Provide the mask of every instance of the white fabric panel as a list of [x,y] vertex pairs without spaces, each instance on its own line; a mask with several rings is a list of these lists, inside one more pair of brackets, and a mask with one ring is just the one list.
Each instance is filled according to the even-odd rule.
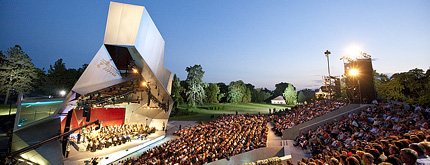
[[164,40],[147,12],[146,8],[143,12],[141,21],[138,34],[137,35],[135,48],[138,50],[142,57],[146,62],[154,73],[157,75],[157,73],[161,63],[161,67],[164,63],[159,61],[163,59],[164,53]]
[[172,75],[170,71],[168,70],[163,66],[161,66],[158,71],[156,76],[158,77],[160,82],[166,90],[168,90],[168,86],[171,75]]
[[128,45],[130,46],[135,45],[136,37],[138,32],[141,19],[144,8],[143,6],[139,6],[112,2],[110,4],[108,18],[106,27],[104,44],[121,45]]
[[94,84],[89,86],[85,86],[81,88],[77,88],[73,90],[73,91],[82,95],[96,91],[107,87],[122,83],[134,78],[136,77],[126,77],[128,78],[121,79],[117,79],[109,81],[101,82],[103,83]]
[[168,91],[169,95],[171,95],[172,85],[173,75],[174,74],[170,73],[169,80],[168,79],[166,90]]
[[82,95],[91,92],[92,89],[87,87],[101,88],[98,86],[102,86],[109,87],[103,84],[107,82],[115,82],[121,81],[121,76],[116,66],[111,60],[111,58],[106,49],[103,44],[97,53],[83,73],[72,89],[74,91]]

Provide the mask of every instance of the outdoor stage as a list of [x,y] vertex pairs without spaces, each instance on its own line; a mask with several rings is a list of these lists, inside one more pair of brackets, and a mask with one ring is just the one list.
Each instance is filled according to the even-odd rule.
[[165,131],[157,131],[150,135],[144,140],[132,140],[132,142],[128,142],[122,145],[112,147],[101,150],[95,152],[85,151],[78,151],[73,147],[71,146],[69,157],[64,159],[64,165],[84,165],[85,161],[89,161],[95,157],[99,157],[98,161],[100,165],[108,164],[124,157],[134,152],[154,143],[161,140],[165,137]]

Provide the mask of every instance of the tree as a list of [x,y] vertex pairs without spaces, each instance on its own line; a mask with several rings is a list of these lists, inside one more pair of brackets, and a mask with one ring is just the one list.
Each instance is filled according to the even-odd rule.
[[[237,80],[239,81],[233,81],[229,84],[228,89],[227,101],[231,103],[240,103],[244,101],[247,101],[248,98],[243,99],[246,94],[246,88],[247,90],[245,83],[241,80]],[[249,92],[248,94],[250,94]]]
[[188,88],[186,92],[188,105],[189,104],[194,107],[198,104],[202,104],[205,97],[204,84],[203,80],[202,80],[204,73],[205,73],[200,65],[195,65],[191,67],[187,67],[186,70],[188,73],[186,81]]
[[31,58],[25,53],[19,45],[15,45],[14,47],[8,48],[5,55],[0,51],[0,93],[6,93],[5,101],[4,104],[7,104],[8,99],[11,92],[23,93],[27,93],[33,89],[33,80],[36,76],[34,65]]
[[228,87],[225,83],[221,82],[216,84],[218,85],[216,86],[218,86],[220,90],[220,94],[218,95],[218,99],[220,103],[224,103],[227,102]]
[[218,86],[216,85],[218,84],[210,83],[206,89],[205,91],[206,95],[206,102],[209,103],[217,103],[219,102],[218,97],[219,92],[220,94],[220,90]]
[[270,92],[266,91],[268,89],[264,90],[262,88],[258,88],[254,91],[256,92],[256,97],[254,101],[253,102],[259,103],[263,102],[267,99],[272,95]]
[[282,82],[275,85],[276,88],[273,92],[273,97],[276,97],[282,95],[287,87],[288,87],[289,83]]
[[50,88],[46,85],[47,80],[46,79],[46,74],[44,70],[45,69],[35,68],[36,78],[33,80],[34,84],[34,90],[31,92],[37,94],[41,94],[43,95],[48,94],[48,90],[46,90]]
[[298,97],[297,101],[300,103],[304,103],[306,100],[306,98],[303,92],[301,91],[298,92]]
[[183,104],[184,103],[184,99],[182,98],[181,93],[185,91],[185,89],[181,86],[180,81],[180,80],[175,73],[173,78],[172,85],[172,93],[171,95],[174,102],[174,108],[175,108],[179,105]]
[[377,88],[376,89],[377,93],[383,98],[388,99],[402,100],[406,100],[406,98],[404,94],[403,93],[404,87],[399,81],[395,80],[390,80],[385,82],[384,82]]
[[309,89],[303,89],[299,91],[302,92],[306,99],[306,102],[312,102],[313,99],[316,99],[315,92],[315,90]]
[[46,79],[48,81],[46,82],[48,94],[53,95],[59,95],[59,91],[70,91],[78,79],[85,69],[86,65],[84,63],[83,68],[78,69],[67,69],[65,64],[61,58],[54,63],[54,65],[50,65],[50,67],[47,72],[48,72]]
[[251,102],[252,98],[252,94],[251,89],[247,88],[245,88],[244,93],[242,98],[242,102],[244,103],[248,103]]
[[379,81],[379,80],[375,82],[375,87],[377,92],[382,98],[389,99],[393,99],[402,101],[406,101],[407,103],[414,104],[426,105],[430,104],[430,82],[429,69],[425,72],[421,69],[416,68],[410,70],[407,72],[397,73],[393,74],[390,78],[384,79],[383,81]]
[[288,86],[285,90],[283,94],[284,98],[285,98],[287,105],[295,105],[297,101],[297,91],[296,93],[295,88],[292,84],[288,84]]

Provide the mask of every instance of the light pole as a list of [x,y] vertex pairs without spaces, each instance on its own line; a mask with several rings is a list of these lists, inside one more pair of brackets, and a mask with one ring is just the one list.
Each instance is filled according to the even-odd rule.
[[333,98],[332,97],[331,86],[331,76],[330,71],[329,60],[329,56],[331,53],[330,51],[326,50],[324,53],[327,58],[328,69],[329,79],[329,97],[330,95],[329,99]]

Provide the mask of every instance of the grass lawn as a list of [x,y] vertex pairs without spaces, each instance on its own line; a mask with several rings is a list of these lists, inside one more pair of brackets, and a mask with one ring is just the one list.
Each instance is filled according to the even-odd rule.
[[238,114],[258,114],[260,111],[260,114],[269,114],[269,109],[273,109],[276,108],[277,110],[292,107],[285,105],[276,105],[260,103],[240,103],[236,104],[230,103],[221,103],[217,104],[207,104],[194,108],[190,108],[185,105],[181,105],[177,108],[179,109],[176,113],[173,109],[171,116],[168,120],[185,121],[202,121],[206,122],[212,120],[212,115],[216,117],[221,114],[235,114],[237,110]]
[[[206,104],[199,106],[195,108],[191,108],[186,105],[181,105],[177,108],[180,109],[175,113],[173,109],[169,120],[176,121],[201,121],[206,122],[212,120],[212,116],[215,117],[219,116],[221,114],[235,114],[237,110],[238,114],[258,114],[260,111],[260,114],[269,114],[269,108],[273,110],[275,107],[277,110],[292,107],[285,105],[276,105],[260,103],[240,103],[236,104],[230,103],[220,103],[218,104]],[[21,114],[23,118],[27,118],[28,122],[32,121],[49,116],[59,105],[54,104],[52,105],[46,105],[39,107],[32,107],[31,110],[24,110],[27,108],[23,107],[24,111]],[[0,115],[9,115],[9,105],[0,105]],[[12,105],[11,114],[16,114],[16,105]]]
[[[0,105],[0,116],[7,115],[9,115],[10,105]],[[16,107],[17,109],[16,105],[12,105],[11,108],[11,114],[15,114],[16,112]]]

